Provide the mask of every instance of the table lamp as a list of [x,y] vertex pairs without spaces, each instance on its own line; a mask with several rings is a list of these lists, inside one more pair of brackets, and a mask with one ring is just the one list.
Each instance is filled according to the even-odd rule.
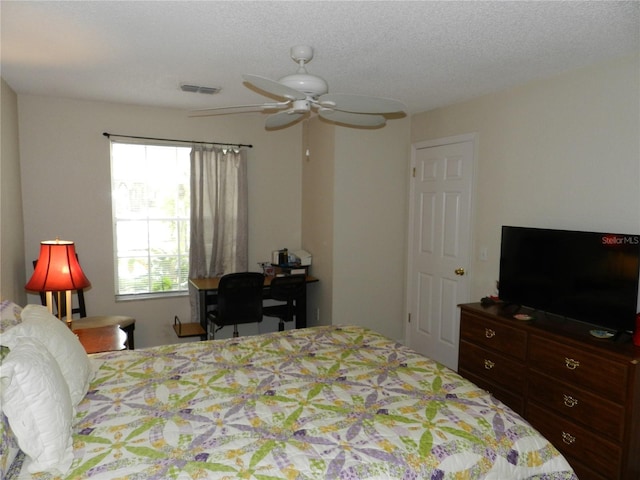
[[26,290],[42,292],[46,292],[46,302],[49,312],[53,314],[52,292],[57,292],[58,298],[58,317],[62,321],[61,292],[66,291],[66,325],[71,328],[72,320],[71,291],[89,287],[91,284],[82,271],[76,256],[74,242],[56,239],[55,241],[42,241],[39,256],[32,277],[25,286]]

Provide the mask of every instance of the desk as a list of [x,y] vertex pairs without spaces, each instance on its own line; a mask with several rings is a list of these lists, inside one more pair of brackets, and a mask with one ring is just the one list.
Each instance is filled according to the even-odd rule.
[[[217,304],[217,293],[220,277],[214,277],[210,278],[190,278],[189,281],[192,286],[197,289],[199,296],[199,312],[198,316],[200,324],[206,332],[207,330],[207,315],[208,307]],[[306,328],[306,297],[296,301],[296,315],[295,328]],[[264,299],[270,298],[269,291],[269,286],[274,276],[265,276],[264,285]],[[308,275],[306,278],[307,284],[311,283],[318,282],[318,278]]]

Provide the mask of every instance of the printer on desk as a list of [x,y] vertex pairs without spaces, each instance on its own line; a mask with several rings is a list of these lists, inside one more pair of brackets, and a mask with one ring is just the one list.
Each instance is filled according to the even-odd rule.
[[312,262],[312,255],[308,252],[302,249],[291,252],[294,258],[292,263],[296,263],[302,266],[310,266]]
[[[302,273],[307,274],[312,261],[312,255],[308,252],[302,249],[291,251],[287,249],[277,250],[272,252],[272,264],[268,268],[266,263],[261,263],[266,275],[273,274],[277,276],[281,275],[302,274]],[[283,256],[287,259],[286,262],[282,262]]]

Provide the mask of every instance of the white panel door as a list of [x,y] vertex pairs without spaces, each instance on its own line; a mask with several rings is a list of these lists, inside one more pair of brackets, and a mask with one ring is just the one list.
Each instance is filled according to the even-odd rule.
[[469,279],[468,275],[471,248],[470,229],[473,164],[473,140],[434,146],[414,146],[413,159],[414,173],[411,195],[408,296],[409,324],[407,330],[407,346],[455,370],[458,362],[459,310],[457,305],[469,301]]

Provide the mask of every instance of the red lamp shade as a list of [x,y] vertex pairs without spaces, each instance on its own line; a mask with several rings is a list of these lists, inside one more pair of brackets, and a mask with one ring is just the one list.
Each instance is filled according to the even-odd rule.
[[74,243],[70,241],[57,240],[53,241],[42,241],[39,257],[32,276],[25,288],[26,290],[43,292],[52,291],[61,291],[82,289],[90,286],[90,282],[83,273],[76,256]]

